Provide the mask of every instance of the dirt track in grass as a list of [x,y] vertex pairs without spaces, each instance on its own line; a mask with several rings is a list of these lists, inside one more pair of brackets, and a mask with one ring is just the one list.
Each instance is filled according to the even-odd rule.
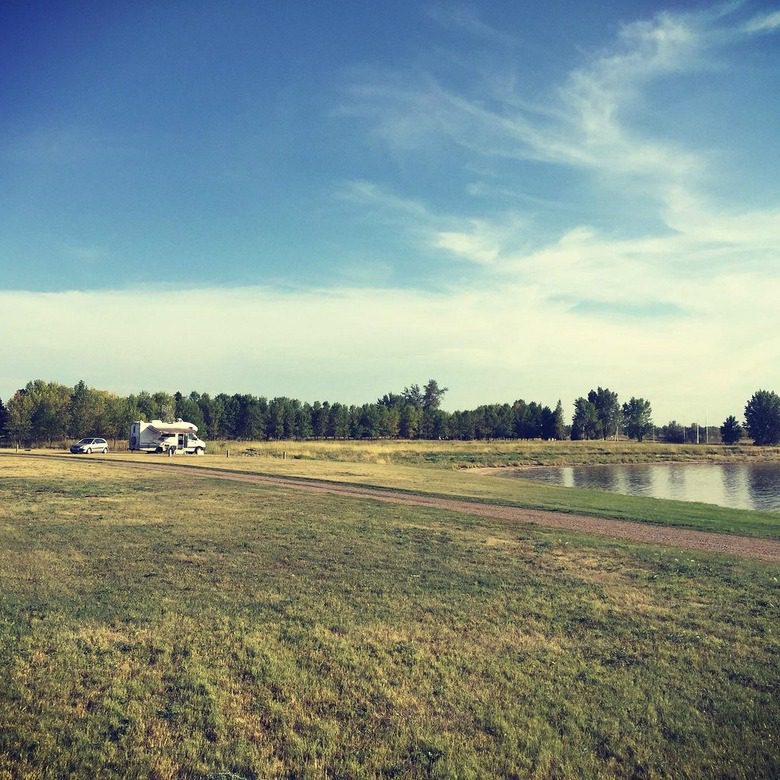
[[[269,485],[310,492],[328,493],[363,500],[373,500],[390,503],[434,508],[502,521],[575,531],[643,543],[664,545],[685,549],[724,554],[776,563],[780,562],[780,541],[663,526],[653,524],[550,511],[500,505],[481,501],[408,493],[390,488],[372,487],[312,479],[243,473],[219,469],[162,462],[143,463],[105,458],[94,458],[86,462],[115,465],[134,469],[172,472],[192,476],[262,485]],[[52,457],[29,455],[25,457]]]

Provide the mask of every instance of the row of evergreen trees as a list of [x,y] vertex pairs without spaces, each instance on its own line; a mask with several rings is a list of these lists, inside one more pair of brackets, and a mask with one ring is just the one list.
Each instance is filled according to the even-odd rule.
[[35,379],[17,392],[5,406],[0,400],[0,430],[7,440],[27,444],[57,442],[89,435],[101,435],[114,440],[126,438],[132,421],[158,419],[170,421],[179,418],[192,422],[210,439],[234,439],[241,440],[325,438],[348,439],[399,438],[417,439],[461,439],[525,438],[562,439],[569,435],[560,401],[554,409],[536,402],[517,401],[513,403],[483,405],[475,409],[449,413],[439,408],[447,390],[432,379],[424,387],[414,384],[399,393],[388,393],[375,402],[359,406],[325,402],[303,403],[296,399],[278,397],[270,400],[249,394],[215,395],[193,391],[189,394],[144,391],[124,397],[88,387],[82,380],[73,387]]

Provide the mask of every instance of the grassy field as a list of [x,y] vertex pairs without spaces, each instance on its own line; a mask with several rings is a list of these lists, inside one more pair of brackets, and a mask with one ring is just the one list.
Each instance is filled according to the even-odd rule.
[[777,567],[517,526],[452,513],[169,474],[148,474],[104,464],[4,457],[0,459],[0,778],[365,778],[772,777],[780,774],[780,571]]
[[[728,509],[708,504],[632,497],[595,490],[570,489],[523,479],[497,479],[494,473],[485,474],[476,469],[457,469],[440,462],[416,464],[346,460],[335,460],[332,449],[328,449],[326,458],[285,457],[266,453],[249,457],[234,454],[210,454],[200,457],[180,457],[170,462],[180,465],[223,469],[233,471],[345,482],[391,488],[414,492],[481,500],[516,506],[586,514],[694,529],[780,539],[780,513]],[[111,460],[124,459],[149,463],[159,461],[159,456],[129,453],[117,453],[110,456]],[[360,457],[351,446],[343,452],[345,458]]]

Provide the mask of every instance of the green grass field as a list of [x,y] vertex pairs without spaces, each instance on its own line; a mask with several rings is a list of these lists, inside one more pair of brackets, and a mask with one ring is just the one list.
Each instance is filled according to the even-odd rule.
[[[439,510],[414,508],[173,474],[156,474],[66,459],[25,460],[0,457],[0,778],[550,778],[771,777],[780,774],[780,567],[483,520]],[[441,468],[443,491],[452,471]]]
[[[402,455],[376,462],[359,460],[362,450],[331,443],[318,443],[315,452],[324,452],[324,457],[281,457],[273,445],[261,455],[249,457],[239,455],[209,454],[202,457],[179,457],[170,462],[176,465],[215,468],[233,471],[342,482],[392,488],[406,491],[481,500],[515,506],[584,514],[709,531],[776,539],[780,538],[780,513],[729,509],[707,504],[625,496],[596,490],[571,489],[518,478],[500,480],[494,473],[486,474],[477,469],[452,468],[448,463],[424,463],[394,462],[403,459]],[[118,453],[110,456],[110,460],[123,459],[148,463],[160,461],[157,455]],[[387,452],[402,453],[404,444],[388,442]],[[347,459],[340,460],[336,457],[339,452]]]

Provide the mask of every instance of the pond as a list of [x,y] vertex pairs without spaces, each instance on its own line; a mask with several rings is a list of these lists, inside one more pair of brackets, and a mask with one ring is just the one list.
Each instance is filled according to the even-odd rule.
[[780,462],[766,463],[699,464],[681,463],[553,467],[543,467],[513,470],[509,476],[538,480],[567,487],[597,489],[630,495],[710,503],[732,508],[780,511]]

